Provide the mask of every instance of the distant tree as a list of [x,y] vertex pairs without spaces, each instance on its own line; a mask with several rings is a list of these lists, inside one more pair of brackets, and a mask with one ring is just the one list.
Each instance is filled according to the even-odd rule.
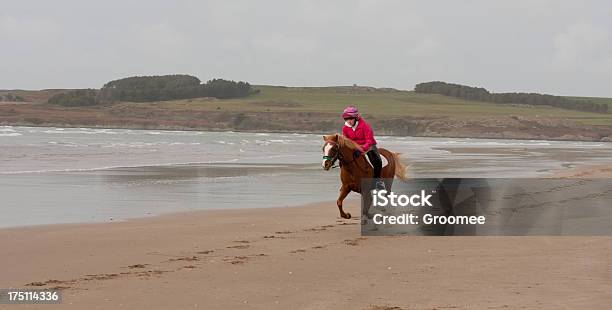
[[17,102],[24,102],[25,100],[24,98],[18,95],[13,94],[11,93],[7,93],[9,94],[1,95],[0,96],[0,101]]
[[80,89],[76,90],[73,90],[57,94],[48,99],[48,103],[61,105],[66,106],[91,106],[97,104],[96,94],[96,90],[92,89]]
[[104,85],[100,93],[100,99],[104,101],[125,101],[142,102],[159,101],[179,99],[187,99],[200,97],[233,98],[244,97],[257,92],[253,90],[250,84],[245,82],[238,82],[219,79],[214,79],[202,84],[200,80],[196,77],[185,75],[165,75],[163,76],[142,76],[130,77],[109,82]]
[[600,104],[587,100],[580,100],[569,99],[565,97],[542,94],[534,93],[491,93],[484,88],[480,88],[437,81],[421,83],[415,86],[415,92],[422,93],[439,94],[468,100],[483,101],[499,103],[513,103],[535,105],[547,105],[565,109],[603,113],[608,113],[608,104]]

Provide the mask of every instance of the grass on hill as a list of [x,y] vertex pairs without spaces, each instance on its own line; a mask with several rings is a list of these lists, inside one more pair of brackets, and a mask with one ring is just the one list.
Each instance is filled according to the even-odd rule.
[[[449,116],[463,118],[489,116],[491,117],[513,115],[550,117],[573,120],[581,124],[612,126],[612,113],[605,114],[570,110],[544,106],[536,106],[513,104],[505,104],[471,101],[439,95],[429,94],[418,94],[412,91],[405,91],[359,87],[291,87],[269,86],[255,86],[261,93],[244,98],[221,100],[202,98],[161,102],[154,103],[159,107],[174,109],[194,109],[203,111],[212,110],[243,112],[290,111],[301,112],[319,112],[340,113],[345,106],[350,104],[358,106],[363,114],[383,117],[396,116],[428,117],[439,116]],[[612,99],[606,98],[595,98],[601,102],[606,102],[612,105]]]

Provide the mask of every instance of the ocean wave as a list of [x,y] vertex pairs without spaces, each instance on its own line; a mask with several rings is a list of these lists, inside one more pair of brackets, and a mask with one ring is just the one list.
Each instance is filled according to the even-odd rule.
[[273,155],[265,156],[265,158],[285,158],[294,157],[298,157],[298,155],[292,154],[280,154],[278,155]]
[[219,144],[231,145],[235,145],[235,143],[234,142],[230,142],[222,140],[216,140],[218,141],[213,141]]
[[269,139],[271,140],[266,140],[272,143],[281,143],[285,144],[288,143],[293,142],[296,140],[286,139]]
[[15,132],[10,132],[12,133],[0,133],[0,137],[7,137],[20,136],[23,134]]
[[106,129],[98,129],[90,130],[86,129],[74,130],[67,130],[59,128],[57,129],[38,131],[34,130],[30,130],[31,133],[36,133],[59,134],[85,134],[89,135],[94,134],[110,134],[114,135],[119,134],[119,132],[113,131]]
[[113,169],[130,168],[162,167],[167,166],[179,166],[219,164],[226,164],[238,162],[239,158],[232,158],[234,159],[222,160],[201,161],[193,162],[172,162],[152,164],[143,164],[125,165],[105,166],[101,167],[81,168],[48,169],[32,170],[6,171],[0,171],[0,175],[7,175],[30,174],[42,173],[65,172],[80,172],[101,171]]
[[255,140],[255,143],[259,145],[267,145],[272,144],[269,141],[265,140]]

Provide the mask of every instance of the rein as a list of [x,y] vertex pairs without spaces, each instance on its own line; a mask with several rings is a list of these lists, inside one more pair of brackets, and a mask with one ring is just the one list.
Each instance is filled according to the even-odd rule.
[[[338,147],[338,151],[335,156],[331,157],[332,156],[323,156],[323,159],[330,160],[332,161],[332,165],[330,169],[341,167],[343,165],[348,165],[354,163],[357,159],[358,158],[354,158],[350,161],[346,161],[340,150],[340,145],[336,143],[335,145],[339,146]],[[335,165],[336,161],[338,161],[338,165],[337,166]]]

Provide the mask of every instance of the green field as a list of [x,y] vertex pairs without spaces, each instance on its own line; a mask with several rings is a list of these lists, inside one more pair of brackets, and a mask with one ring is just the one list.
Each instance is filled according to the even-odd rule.
[[[428,116],[449,116],[461,118],[510,115],[525,116],[539,116],[573,120],[579,123],[590,125],[612,126],[612,113],[604,114],[569,110],[545,106],[537,106],[490,103],[464,100],[440,95],[426,94],[418,94],[412,91],[403,91],[357,87],[299,87],[255,86],[261,93],[244,98],[221,100],[203,98],[162,102],[155,102],[155,106],[173,109],[187,109],[246,112],[286,111],[305,112],[319,112],[340,113],[345,106],[350,104],[357,105],[364,115],[385,116]],[[612,105],[612,98],[587,98],[603,102]]]

